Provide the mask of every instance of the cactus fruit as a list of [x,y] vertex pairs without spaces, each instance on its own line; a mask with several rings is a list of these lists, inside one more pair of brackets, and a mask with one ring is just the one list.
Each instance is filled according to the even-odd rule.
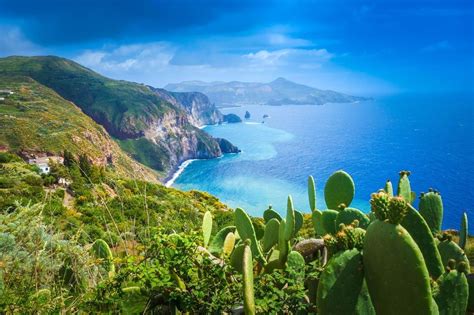
[[224,242],[222,250],[222,254],[224,257],[228,257],[232,252],[234,248],[236,240],[236,237],[235,233],[231,233],[228,233],[224,241]]
[[382,191],[377,192],[379,193],[375,193],[371,195],[370,206],[371,204],[371,212],[375,217],[377,219],[381,221],[385,221],[388,217],[389,207],[390,196],[386,193]]
[[414,209],[411,205],[408,205],[408,211],[404,219],[402,220],[401,225],[408,231],[419,247],[423,255],[427,267],[430,274],[433,279],[437,279],[444,271],[444,269],[441,257],[437,247],[436,241],[433,237],[430,228],[419,212]]
[[289,272],[290,270],[292,275],[294,275],[294,279],[298,281],[304,281],[305,275],[305,260],[301,254],[299,252],[295,251],[291,251],[288,256],[287,263],[287,269]]
[[231,233],[235,232],[236,228],[235,226],[227,226],[220,230],[213,238],[209,245],[209,251],[211,254],[219,256],[222,252],[223,251],[224,243],[228,234]]
[[464,250],[468,237],[468,218],[466,212],[464,212],[462,216],[461,223],[461,227],[459,233],[459,244],[460,248]]
[[321,236],[326,234],[327,233],[324,228],[322,222],[322,212],[316,209],[312,213],[312,218],[313,228],[316,236]]
[[105,241],[101,239],[97,239],[92,246],[92,251],[96,258],[102,259],[103,261],[102,266],[104,266],[105,270],[107,270],[109,277],[112,277],[115,273],[115,267],[113,261],[113,255],[108,245]]
[[420,196],[419,208],[419,212],[423,217],[428,225],[433,234],[435,234],[441,231],[441,228],[443,216],[443,205],[442,201],[441,196],[438,192],[429,192],[424,194]]
[[390,180],[387,180],[385,186],[384,190],[387,194],[389,197],[393,197],[393,186]]
[[347,206],[349,206],[353,199],[355,192],[355,188],[353,180],[349,174],[341,170],[332,174],[327,181],[324,190],[325,201],[328,208],[336,210],[341,203],[345,204]]
[[208,210],[204,215],[203,219],[202,228],[203,235],[204,247],[208,248],[207,247],[210,240],[212,229],[212,224],[213,222],[211,213]]
[[368,226],[370,222],[369,218],[361,211],[357,209],[353,208],[346,208],[341,211],[338,214],[335,222],[336,226],[338,226],[342,223],[347,225],[352,223],[354,220],[358,220],[360,228],[366,229]]
[[[364,242],[363,257],[365,277],[371,298],[377,314],[431,314],[434,307],[431,295],[430,278],[420,249],[407,231],[400,225],[384,221],[376,220],[369,225]],[[389,213],[394,210],[390,209]]]
[[255,314],[254,289],[252,252],[250,248],[250,240],[246,240],[244,246],[242,262],[243,287],[244,293],[244,307],[245,313],[250,315]]
[[[353,249],[338,253],[331,258],[321,274],[317,292],[317,298],[318,314],[324,315],[327,314],[354,314],[361,290],[363,285],[364,277],[364,268],[362,260],[362,256],[357,249]],[[370,298],[366,301],[370,303]]]
[[410,182],[408,176],[409,178],[410,172],[408,171],[402,171],[399,173],[400,177],[398,184],[398,188],[397,195],[403,198],[406,202],[410,203],[414,200],[412,200],[412,195]]
[[264,252],[268,252],[274,245],[278,243],[278,241],[280,222],[275,218],[274,218],[267,222],[267,223],[265,227],[265,231],[262,244],[262,248]]
[[[354,248],[362,250],[365,236],[366,232],[363,228],[359,228],[355,225],[348,225],[340,224],[338,232],[334,236],[329,234],[324,237],[324,242],[329,251],[330,255],[342,251],[349,250]],[[358,221],[353,221],[356,223]]]
[[268,209],[264,211],[263,216],[265,223],[269,222],[271,219],[275,218],[279,221],[283,220],[279,213],[274,210],[273,209],[271,205],[270,205]]
[[438,245],[438,249],[442,259],[443,264],[446,268],[450,259],[455,259],[456,263],[465,262],[467,265],[469,271],[469,261],[464,251],[453,241],[451,239],[450,235],[443,235],[443,239],[441,241]]
[[322,214],[321,219],[323,228],[326,233],[335,234],[336,232],[336,219],[339,211],[333,210],[328,209],[323,211],[322,210]]
[[243,241],[247,240],[247,239],[251,241],[251,247],[254,257],[258,260],[263,264],[265,263],[265,258],[264,258],[259,245],[257,239],[255,232],[254,227],[250,218],[244,210],[240,208],[236,208],[234,215],[234,219],[238,233],[239,233],[240,237]]
[[294,210],[295,216],[295,227],[293,237],[296,236],[299,231],[302,227],[304,222],[304,218],[302,213],[296,210]]
[[310,209],[312,211],[316,210],[316,188],[314,178],[311,176],[309,176],[308,179],[308,194]]
[[467,278],[463,272],[456,270],[449,270],[449,268],[437,281],[439,289],[434,298],[438,306],[440,315],[450,315],[465,314],[468,305],[469,289]]

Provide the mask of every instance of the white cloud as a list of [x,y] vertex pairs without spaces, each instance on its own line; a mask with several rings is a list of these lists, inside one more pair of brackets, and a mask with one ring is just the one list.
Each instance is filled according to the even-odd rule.
[[272,51],[263,50],[253,53],[245,54],[243,57],[253,62],[253,65],[268,66],[279,66],[286,65],[293,63],[307,68],[316,67],[330,60],[334,56],[325,49],[296,49],[292,48],[290,49],[283,49]]
[[42,49],[36,45],[26,38],[18,27],[4,26],[0,25],[0,56],[19,55],[37,55],[41,53]]

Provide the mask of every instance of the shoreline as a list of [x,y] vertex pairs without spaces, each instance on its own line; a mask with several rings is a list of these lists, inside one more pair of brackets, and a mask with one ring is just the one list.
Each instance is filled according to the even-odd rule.
[[166,180],[164,184],[164,186],[169,188],[170,187],[174,184],[175,181],[181,174],[186,168],[188,166],[193,162],[197,160],[198,159],[190,159],[183,161],[178,167],[171,175],[172,176],[168,176],[169,179]]

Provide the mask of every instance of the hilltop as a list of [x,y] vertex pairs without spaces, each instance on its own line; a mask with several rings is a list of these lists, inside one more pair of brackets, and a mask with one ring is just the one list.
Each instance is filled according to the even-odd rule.
[[[217,140],[198,128],[202,124],[218,123],[222,121],[222,115],[206,97],[199,93],[169,93],[141,84],[107,78],[68,59],[53,56],[33,57],[22,57],[15,56],[0,59],[0,75],[10,78],[16,76],[28,77],[57,93],[62,98],[75,104],[87,115],[100,125],[135,159],[159,172],[163,179],[182,162],[186,159],[219,157],[224,153]],[[63,115],[58,119],[67,119],[67,111]]]
[[321,105],[327,103],[348,103],[368,99],[363,97],[353,96],[329,90],[323,90],[296,83],[283,78],[278,78],[270,83],[242,82],[236,81],[228,82],[214,81],[216,82],[187,81],[179,83],[166,85],[165,89],[176,92],[201,92],[205,94],[214,102],[219,106],[259,104],[260,105],[282,105],[286,104],[299,105]]

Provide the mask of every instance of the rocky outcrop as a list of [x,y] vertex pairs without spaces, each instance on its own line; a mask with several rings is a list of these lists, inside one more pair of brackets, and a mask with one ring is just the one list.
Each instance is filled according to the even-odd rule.
[[218,143],[222,153],[238,153],[242,151],[239,149],[229,141],[225,139],[221,138],[215,138]]
[[185,110],[189,115],[190,122],[195,126],[211,125],[223,122],[224,116],[208,98],[205,94],[198,92],[170,92],[163,89],[151,87],[148,87],[157,95],[161,98],[172,104]]
[[231,113],[229,114],[224,115],[223,120],[224,122],[231,123],[241,123],[242,121],[242,120],[238,115]]

